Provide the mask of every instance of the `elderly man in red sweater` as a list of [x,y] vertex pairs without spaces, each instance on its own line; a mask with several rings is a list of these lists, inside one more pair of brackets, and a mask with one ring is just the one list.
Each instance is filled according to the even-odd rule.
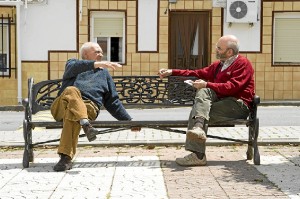
[[192,110],[191,110],[186,138],[186,142],[185,149],[192,152],[192,153],[182,158],[177,158],[176,163],[182,166],[201,166],[206,165],[205,144],[206,138],[206,134],[204,129],[205,123],[216,124],[221,121],[236,119],[246,119],[249,113],[250,105],[254,95],[254,70],[249,60],[241,55],[239,55],[239,41],[234,35],[225,35],[220,38],[216,45],[216,58],[219,60],[214,62],[209,66],[201,69],[193,70],[162,69],[158,72],[161,78],[166,77],[171,75],[176,76],[194,76],[200,79],[190,83],[197,89],[197,90]]

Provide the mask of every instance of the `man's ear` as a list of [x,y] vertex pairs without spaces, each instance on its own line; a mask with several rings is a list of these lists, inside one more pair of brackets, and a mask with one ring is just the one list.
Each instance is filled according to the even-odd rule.
[[87,51],[84,51],[82,54],[82,58],[85,59],[87,59]]
[[229,48],[229,50],[227,51],[230,55],[230,57],[233,56],[234,52],[233,53],[233,49]]

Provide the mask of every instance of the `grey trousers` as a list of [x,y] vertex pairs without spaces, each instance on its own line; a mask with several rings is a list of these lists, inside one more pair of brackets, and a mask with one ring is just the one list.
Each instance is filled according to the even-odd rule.
[[[209,124],[218,124],[218,122],[226,121],[236,119],[246,119],[249,114],[249,110],[242,100],[232,97],[228,97],[219,99],[216,94],[212,89],[205,88],[197,90],[194,102],[194,104],[190,113],[188,125],[188,129],[192,129],[194,125],[194,118],[199,116],[205,118],[205,121]],[[205,143],[203,143],[186,139],[185,149],[189,151],[196,152],[205,153]]]

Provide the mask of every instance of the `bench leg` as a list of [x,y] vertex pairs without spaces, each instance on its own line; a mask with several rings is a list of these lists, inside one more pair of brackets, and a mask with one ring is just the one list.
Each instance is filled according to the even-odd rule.
[[[259,131],[259,120],[258,118],[252,123],[254,124],[250,124],[249,129],[249,140],[248,149],[246,155],[247,153],[247,160],[252,160],[252,158],[255,165],[260,165],[260,156],[258,148],[257,140]],[[254,149],[254,154],[253,152]]]
[[246,154],[247,156],[247,160],[252,160],[253,158],[253,144],[252,146],[253,140],[253,135],[254,129],[252,125],[250,125],[249,128],[249,133],[248,131],[249,135],[249,141],[247,150]]
[[31,145],[32,143],[32,130],[27,121],[27,120],[24,119],[23,122],[23,128],[24,144],[23,162],[22,161],[24,169],[29,167],[29,162],[33,162],[34,158],[33,150]]
[[260,165],[260,156],[257,142],[259,131],[259,119],[257,118],[254,125],[254,137],[253,141],[254,155],[254,160],[253,160],[255,165]]

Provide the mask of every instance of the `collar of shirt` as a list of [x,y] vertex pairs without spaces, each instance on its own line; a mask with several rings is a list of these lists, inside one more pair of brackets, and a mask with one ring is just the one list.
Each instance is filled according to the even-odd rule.
[[228,68],[238,57],[238,55],[235,55],[229,58],[225,61],[223,63],[223,67],[222,65],[221,71],[222,71]]

